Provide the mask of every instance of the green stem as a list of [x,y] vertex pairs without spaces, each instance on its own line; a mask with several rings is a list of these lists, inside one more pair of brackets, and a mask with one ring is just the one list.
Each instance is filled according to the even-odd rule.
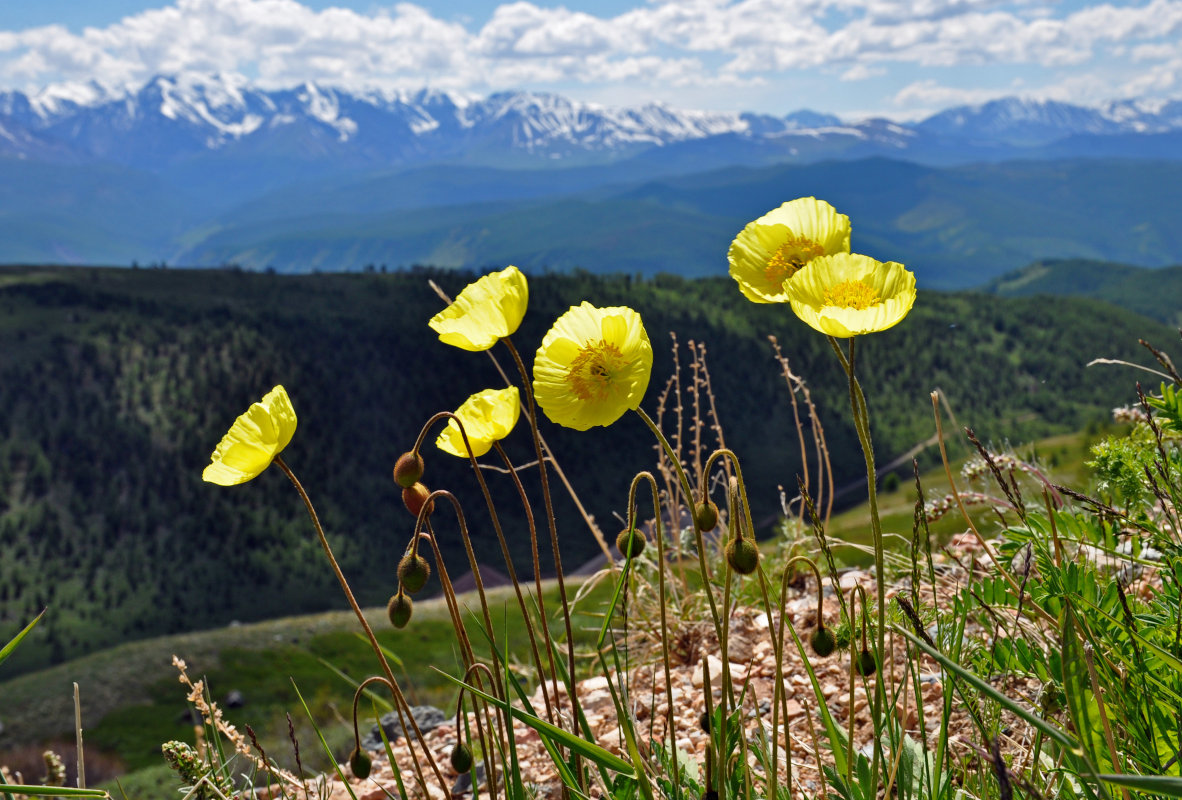
[[882,762],[881,733],[883,698],[883,670],[886,665],[885,634],[885,574],[884,545],[876,493],[877,476],[871,436],[868,409],[864,394],[854,372],[855,339],[851,336],[848,360],[836,339],[830,335],[829,342],[846,371],[853,417],[865,460],[868,492],[868,500],[874,549],[877,609],[876,652],[880,664],[879,673],[875,680],[875,692],[873,710],[875,737],[873,749],[870,798],[877,795],[880,766]]

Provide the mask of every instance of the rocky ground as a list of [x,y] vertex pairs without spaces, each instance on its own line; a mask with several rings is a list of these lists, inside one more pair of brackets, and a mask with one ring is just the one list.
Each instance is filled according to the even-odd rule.
[[[674,622],[670,660],[671,693],[667,691],[659,651],[650,647],[648,661],[626,672],[630,708],[644,744],[667,742],[669,704],[673,704],[673,740],[682,756],[699,765],[704,762],[708,736],[698,722],[705,707],[704,680],[708,671],[715,704],[721,699],[722,655],[712,624]],[[780,780],[785,775],[784,731],[789,740],[794,794],[803,797],[820,795],[823,785],[818,766],[832,762],[818,715],[817,699],[801,655],[788,634],[782,666],[787,720],[779,720]],[[804,643],[825,703],[844,732],[852,706],[855,742],[867,753],[874,737],[871,710],[877,677],[855,677],[852,692],[849,650],[818,658],[806,645],[816,625],[816,594],[811,587],[792,591],[784,608],[785,623],[793,626]],[[744,720],[749,741],[755,741],[761,726],[769,737],[772,733],[771,705],[777,670],[770,629],[779,621],[758,608],[738,606],[731,615],[726,654],[736,690],[743,687]],[[900,687],[896,700],[886,705],[914,739],[938,737],[944,690],[936,664],[925,657],[917,664],[921,697],[915,697],[913,677],[904,680],[909,655],[901,636],[888,643],[890,686]],[[625,750],[608,683],[619,680],[618,674],[593,676],[577,684],[577,693],[597,743],[615,754]],[[427,732],[425,741],[439,767],[439,776],[424,766],[427,794],[434,799],[472,793],[467,776],[457,776],[448,760],[457,735],[452,719]],[[519,722],[514,728],[523,777],[538,788],[538,797],[560,797],[559,778],[537,733]],[[397,795],[393,773],[383,754],[375,753],[372,772],[366,780],[353,780],[351,787],[359,800],[378,800]],[[954,702],[948,738],[956,758],[978,758],[981,745],[960,701]],[[966,563],[949,560],[944,566],[938,592],[945,597],[966,579]],[[409,789],[414,782],[411,753],[404,738],[392,748]],[[843,595],[859,583],[872,598],[875,586],[869,572],[852,572],[841,576]],[[827,591],[824,614],[827,627],[838,624],[839,606],[833,591]],[[339,778],[326,786],[330,800],[345,800],[350,794]],[[1005,690],[1031,700],[1039,687],[1009,684]],[[1025,749],[1016,725],[1006,746],[1012,750]],[[973,542],[961,540],[959,550],[972,561],[973,551]],[[540,687],[531,699],[535,708],[545,708]],[[757,776],[763,772],[752,755],[749,759]],[[570,709],[564,691],[558,705]],[[896,585],[887,597],[904,588]]]

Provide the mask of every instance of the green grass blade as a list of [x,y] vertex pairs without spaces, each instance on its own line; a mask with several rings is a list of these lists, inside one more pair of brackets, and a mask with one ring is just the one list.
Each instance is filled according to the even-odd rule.
[[1118,774],[1101,774],[1097,775],[1102,781],[1149,794],[1167,797],[1182,798],[1182,777],[1162,776],[1149,776]]
[[309,720],[321,743],[324,750],[336,773],[344,785],[349,795],[353,800],[357,800],[357,797],[349,781],[343,773],[337,761],[312,715],[294,680],[292,680],[292,685]]
[[[537,731],[540,735],[551,738],[563,746],[607,768],[630,777],[636,777],[636,771],[632,764],[614,755],[597,744],[580,738],[516,707],[509,707],[513,717]],[[496,698],[438,669],[432,667],[444,678],[459,687],[464,687],[469,692],[491,703],[501,704]]]
[[10,793],[34,797],[78,797],[111,798],[105,790],[91,789],[83,789],[68,787],[4,784],[4,794]]
[[793,625],[787,623],[785,626],[792,636],[805,667],[818,703],[818,713],[822,719],[834,759],[835,770],[842,775],[846,774],[847,768],[847,759],[845,751],[845,738],[835,722],[827,705],[820,685],[804,647]]
[[0,649],[0,664],[2,664],[15,649],[24,638],[35,626],[41,619],[47,611],[47,608],[39,614],[23,629],[10,641]]
[[[1006,708],[1064,748],[1070,759],[1078,766],[1081,773],[1092,778],[1098,778],[1097,772],[1078,743],[1062,730],[1036,715],[942,653],[906,630],[896,625],[893,629],[907,639],[938,662],[956,677],[961,679],[979,692]],[[1085,781],[1081,781],[1091,795],[1091,786]],[[1108,797],[1102,783],[1099,787],[1103,796]]]

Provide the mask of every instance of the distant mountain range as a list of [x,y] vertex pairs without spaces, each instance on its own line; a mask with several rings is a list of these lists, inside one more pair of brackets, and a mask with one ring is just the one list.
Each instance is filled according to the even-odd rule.
[[446,161],[503,166],[514,163],[582,163],[618,160],[655,147],[713,139],[729,143],[738,159],[808,160],[843,156],[889,155],[923,162],[1008,157],[1032,148],[1039,154],[1086,155],[1090,145],[1106,151],[1116,137],[1178,134],[1182,129],[1182,102],[1118,101],[1093,109],[1056,102],[1006,98],[977,106],[952,108],[912,124],[873,118],[847,124],[835,116],[805,110],[783,116],[682,110],[659,104],[612,109],[538,92],[502,92],[482,98],[432,90],[413,92],[349,91],[310,83],[273,92],[254,87],[238,76],[187,73],[153,78],[137,90],[117,90],[94,83],[53,85],[33,94],[11,91],[0,93],[0,156],[81,163],[100,159],[155,172],[202,156],[285,158],[341,166],[405,166]]
[[[689,111],[656,104],[612,109],[534,92],[504,92],[481,98],[444,92],[353,92],[312,84],[270,92],[226,75],[181,74],[154,78],[134,91],[89,84],[54,85],[36,93],[0,92],[0,262],[236,264],[284,271],[341,270],[382,263],[479,267],[508,260],[532,267],[697,274],[718,270],[715,250],[685,253],[691,247],[722,247],[749,216],[763,212],[740,191],[722,191],[730,206],[668,194],[695,174],[707,184],[761,181],[742,167],[783,179],[785,165],[798,165],[807,179],[775,188],[764,204],[811,192],[836,201],[872,195],[884,200],[857,218],[896,258],[927,260],[939,268],[935,284],[966,287],[1041,257],[1090,257],[1156,266],[1182,261],[1173,233],[1159,230],[1160,202],[1173,197],[1159,181],[1182,160],[1182,102],[1120,101],[1097,108],[1011,98],[947,110],[912,124],[874,118],[851,123],[813,110],[775,115]],[[1118,165],[978,169],[979,179],[956,172],[968,164],[1082,159],[1138,159],[1127,171]],[[1111,232],[1085,221],[1109,192],[1130,227]],[[881,159],[925,165],[923,170],[904,170],[905,184],[877,184],[898,177]],[[1036,189],[1057,195],[1052,207],[1041,207]],[[935,229],[957,219],[962,227]],[[1023,172],[1040,174],[1031,186]]]

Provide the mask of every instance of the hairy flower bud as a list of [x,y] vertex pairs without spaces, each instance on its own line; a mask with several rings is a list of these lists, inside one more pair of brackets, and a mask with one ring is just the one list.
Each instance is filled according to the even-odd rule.
[[400,591],[390,598],[387,608],[388,616],[392,625],[396,628],[402,629],[409,623],[413,609],[413,601],[404,592]]
[[702,731],[706,733],[710,733],[711,727],[711,717],[705,712],[701,712],[699,719],[699,726]]
[[402,494],[402,498],[405,506],[412,516],[418,517],[420,512],[424,505],[428,506],[426,514],[430,515],[434,509],[434,501],[427,502],[431,492],[421,483],[415,483],[408,487],[403,489]]
[[699,531],[704,533],[712,530],[717,526],[719,514],[717,506],[709,499],[704,502],[696,505],[694,511],[694,519],[696,527]]
[[450,755],[450,762],[452,767],[456,773],[461,774],[467,773],[471,771],[473,764],[473,755],[471,749],[465,744],[461,742],[457,742],[452,749]]
[[758,547],[754,542],[742,536],[738,536],[727,543],[725,552],[726,558],[732,569],[740,575],[750,575],[757,569],[760,555]]
[[836,641],[832,632],[820,624],[811,636],[810,643],[813,650],[818,656],[825,657],[831,655],[834,651],[836,647]]
[[639,529],[625,529],[616,537],[616,548],[625,559],[632,559],[641,555],[645,548],[647,543],[645,535]]
[[356,778],[363,780],[369,777],[372,767],[372,760],[366,751],[360,748],[354,748],[349,757],[349,763],[351,771]]
[[874,655],[868,649],[864,648],[856,658],[855,665],[858,674],[862,676],[868,676],[874,674],[877,669],[877,661]]
[[404,489],[412,486],[421,480],[425,467],[424,462],[420,454],[416,452],[406,452],[398,458],[393,469],[393,477],[395,482]]
[[397,570],[397,575],[403,590],[411,595],[420,591],[425,585],[431,574],[429,562],[421,555],[408,553],[400,560]]

